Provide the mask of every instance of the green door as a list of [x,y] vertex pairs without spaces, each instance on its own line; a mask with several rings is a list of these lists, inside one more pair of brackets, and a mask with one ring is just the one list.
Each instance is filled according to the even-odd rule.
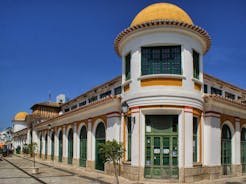
[[52,133],[51,138],[51,160],[54,160],[54,133]]
[[45,159],[47,159],[47,150],[48,152],[47,148],[47,145],[48,137],[46,133],[45,140]]
[[242,171],[244,173],[246,173],[246,128],[242,128],[241,135],[241,155]]
[[146,126],[145,149],[145,178],[161,178],[165,179],[172,178],[178,178],[178,134],[177,132],[178,116],[170,115],[147,115],[146,118]]
[[72,164],[73,156],[73,131],[74,130],[70,129],[68,135],[68,164]]
[[128,134],[128,144],[127,149],[128,147],[127,151],[128,157],[128,161],[131,161],[131,153],[132,139],[131,141],[132,136],[131,123],[131,117],[128,117],[127,120],[127,128],[128,132],[127,130]]
[[105,160],[104,155],[99,152],[100,146],[101,143],[105,143],[105,128],[103,123],[102,122],[98,124],[96,131],[96,136],[95,153],[96,163],[95,168],[98,170],[102,170],[102,171],[104,170],[104,166]]
[[227,125],[223,125],[222,129],[221,146],[221,162],[223,170],[223,175],[227,175],[231,174],[231,152],[232,154],[231,147],[231,134],[230,129]]
[[42,158],[42,136],[40,136],[40,147],[39,152],[40,150],[39,154],[40,152],[39,157]]
[[87,133],[86,128],[84,125],[81,129],[80,134],[80,166],[85,167],[86,167],[87,151]]
[[62,131],[60,131],[59,136],[59,152],[58,161],[61,162],[62,162],[63,148],[63,138]]

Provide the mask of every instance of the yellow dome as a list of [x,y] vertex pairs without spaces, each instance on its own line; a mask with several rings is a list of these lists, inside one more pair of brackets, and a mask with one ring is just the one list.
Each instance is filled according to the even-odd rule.
[[172,20],[193,24],[193,23],[189,15],[183,10],[177,6],[172,4],[166,3],[155,3],[157,4],[153,4],[145,8],[136,15],[130,26],[132,27],[133,26],[139,24],[156,20]]
[[14,121],[24,121],[26,117],[28,114],[29,113],[24,112],[20,112],[16,114],[14,118]]

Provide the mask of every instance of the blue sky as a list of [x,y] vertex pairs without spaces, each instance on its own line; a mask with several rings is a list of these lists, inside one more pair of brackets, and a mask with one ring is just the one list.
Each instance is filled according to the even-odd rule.
[[[121,60],[114,51],[113,42],[118,33],[129,26],[136,14],[146,6],[161,1],[149,0],[47,0],[1,0],[0,5],[0,125],[0,130],[12,125],[11,121],[15,114],[20,111],[30,112],[30,107],[34,104],[39,102],[48,101],[48,96],[50,92],[53,102],[58,94],[63,93],[71,99],[92,88],[121,74]],[[212,46],[209,51],[204,57],[204,72],[246,89],[245,69],[246,65],[246,38],[245,34],[246,28],[246,0],[240,0],[198,0],[194,1],[188,0],[170,0],[165,2],[173,3],[184,9],[190,16],[195,24],[205,29],[210,35],[212,39]]]

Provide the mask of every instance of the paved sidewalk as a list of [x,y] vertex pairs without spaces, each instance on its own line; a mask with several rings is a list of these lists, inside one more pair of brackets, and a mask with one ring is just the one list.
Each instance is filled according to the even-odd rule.
[[[114,184],[115,180],[113,176],[110,176],[98,171],[87,171],[83,168],[79,168],[67,165],[59,165],[54,163],[50,161],[38,160],[37,165],[40,169],[40,174],[34,175],[38,178],[46,183],[73,184],[77,183],[84,184],[82,183],[91,184]],[[246,184],[246,175],[239,177],[230,177],[214,180],[213,181],[205,180],[199,182],[195,182],[195,184]],[[32,160],[28,157],[21,157],[14,156],[5,158],[7,159],[20,167],[27,172],[31,174],[31,168],[33,164]],[[163,180],[151,180],[147,179],[139,182],[133,181],[128,180],[122,177],[119,177],[120,181],[120,184],[155,184],[166,183],[171,184],[171,181]],[[30,181],[26,182],[27,184],[34,182],[29,177]],[[0,175],[0,183],[2,184],[1,179],[1,172]],[[19,181],[18,184],[22,184]],[[177,184],[178,182],[173,183]]]

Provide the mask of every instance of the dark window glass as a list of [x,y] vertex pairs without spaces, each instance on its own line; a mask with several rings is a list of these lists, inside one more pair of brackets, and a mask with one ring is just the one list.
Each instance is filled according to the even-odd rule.
[[104,98],[111,95],[111,91],[107,91],[107,92],[100,94],[100,98]]
[[198,119],[197,117],[193,117],[193,162],[197,162],[198,144]]
[[67,108],[63,111],[66,112],[70,111],[69,110],[69,108]]
[[121,86],[118,87],[114,89],[114,94],[116,95],[121,94],[122,90],[121,91]]
[[75,106],[74,104],[71,108],[71,110],[73,110],[77,108],[77,103]]
[[208,93],[208,87],[205,83],[204,86],[204,93]]
[[235,95],[231,93],[227,92],[225,92],[225,97],[230,99],[235,100]]
[[81,102],[79,103],[79,107],[86,105],[86,101]]
[[93,102],[97,100],[97,96],[94,96],[88,99],[88,101],[89,103]]
[[131,59],[131,55],[129,52],[129,54],[125,56],[125,76],[126,80],[129,80],[131,78],[130,71],[130,65],[131,67],[130,63]]
[[211,88],[211,94],[223,95],[222,94],[222,90],[212,87]]
[[141,71],[142,75],[159,74],[181,74],[181,46],[164,46],[160,47],[143,47],[141,50]]
[[193,77],[197,79],[199,79],[200,68],[199,67],[199,53],[193,50]]

